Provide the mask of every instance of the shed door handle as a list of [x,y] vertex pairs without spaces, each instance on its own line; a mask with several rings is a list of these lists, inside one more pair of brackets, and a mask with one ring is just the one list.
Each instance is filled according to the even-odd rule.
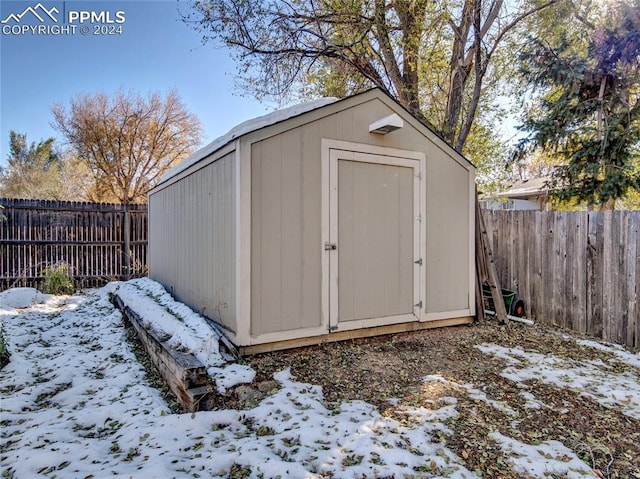
[[325,252],[326,251],[337,250],[337,245],[334,243],[330,243],[326,242],[324,245]]

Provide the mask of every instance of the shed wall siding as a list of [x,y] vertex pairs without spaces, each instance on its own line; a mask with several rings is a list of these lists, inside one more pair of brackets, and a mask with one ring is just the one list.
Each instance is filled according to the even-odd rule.
[[[368,129],[370,124],[374,121],[396,112],[389,106],[382,101],[376,98],[343,110],[335,111],[332,115],[323,112],[338,107],[330,105],[322,109],[323,113],[313,111],[300,117],[289,120],[292,128],[282,132],[282,126],[277,124],[252,132],[243,138],[243,142],[250,143],[257,140],[272,141],[278,136],[285,136],[292,135],[305,143],[299,145],[306,154],[320,157],[321,138],[327,138],[386,147],[425,152],[436,147],[421,133],[406,122],[403,128],[386,135],[371,134]],[[321,115],[317,119],[313,119],[314,114]]]
[[469,275],[474,273],[470,271],[469,244],[469,216],[470,193],[469,182],[469,172],[457,163],[451,160],[439,149],[427,153],[427,170],[426,175],[427,187],[426,227],[427,231],[425,272],[426,286],[426,312],[432,313],[469,309]]
[[291,128],[285,131],[277,124],[252,133],[242,139],[241,143],[251,148],[251,336],[322,326],[322,264],[323,246],[321,242],[322,207],[321,141],[325,138],[423,152],[427,158],[426,184],[427,192],[426,216],[427,228],[427,249],[425,265],[427,313],[469,309],[469,198],[470,172],[406,121],[404,128],[387,135],[375,135],[368,132],[368,124],[395,111],[378,98],[310,121],[314,112],[289,122]]
[[319,326],[321,321],[321,266],[319,253],[321,234],[320,211],[320,189],[318,184],[321,172],[319,160],[314,162],[308,155],[304,155],[302,141],[294,135],[279,135],[268,141],[256,143],[252,146],[251,172],[251,335],[256,336],[267,333]]
[[235,234],[235,152],[231,152],[196,172],[169,186],[151,193],[149,202],[150,248],[149,255],[149,274],[151,278],[160,282],[179,300],[187,304],[195,310],[222,323],[227,328],[236,333],[235,294],[236,241]]

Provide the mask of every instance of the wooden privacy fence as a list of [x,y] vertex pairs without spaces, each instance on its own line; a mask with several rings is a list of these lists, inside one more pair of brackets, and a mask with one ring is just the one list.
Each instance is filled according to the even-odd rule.
[[527,315],[542,323],[568,328],[632,347],[640,346],[640,248],[639,235],[640,211],[567,212],[511,211],[482,211],[485,220],[502,288],[515,289],[525,302]]
[[33,200],[10,199],[0,198],[0,223],[0,291],[15,286],[37,286],[43,280],[46,268],[59,263],[66,263],[71,269],[78,287],[88,287],[99,286],[110,280],[123,280],[146,273],[147,255],[147,205],[129,205]]

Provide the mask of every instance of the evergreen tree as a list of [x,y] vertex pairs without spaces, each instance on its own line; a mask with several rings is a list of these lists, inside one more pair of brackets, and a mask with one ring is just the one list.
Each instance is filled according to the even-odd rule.
[[26,134],[10,130],[10,153],[7,159],[7,166],[0,169],[0,196],[33,199],[43,199],[60,200],[64,194],[64,189],[59,176],[61,161],[60,155],[54,149],[54,138],[43,140],[38,143],[33,142],[28,146]]
[[615,201],[631,191],[640,189],[640,174],[638,168],[640,158],[640,5],[620,3],[610,7],[597,24],[580,17],[584,42],[577,42],[575,32],[566,30],[554,39],[531,38],[532,47],[520,55],[523,76],[540,95],[529,109],[521,128],[530,135],[519,144],[518,155],[527,155],[536,147],[556,156],[559,162],[552,175],[551,187],[558,199],[582,201],[608,209],[614,209]]

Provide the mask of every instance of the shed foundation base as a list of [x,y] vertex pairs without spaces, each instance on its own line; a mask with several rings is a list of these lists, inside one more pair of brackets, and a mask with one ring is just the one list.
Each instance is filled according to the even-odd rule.
[[473,323],[475,318],[468,316],[466,317],[454,318],[421,322],[417,321],[413,322],[335,332],[321,335],[294,339],[239,347],[240,354],[244,356],[264,353],[287,349],[295,348],[346,340],[422,330],[428,329],[469,324]]

